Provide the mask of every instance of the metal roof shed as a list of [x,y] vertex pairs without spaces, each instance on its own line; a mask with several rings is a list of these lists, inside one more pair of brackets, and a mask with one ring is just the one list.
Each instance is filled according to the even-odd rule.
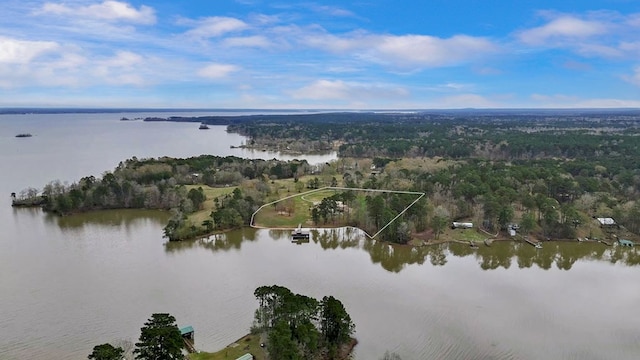
[[193,327],[191,326],[187,326],[180,329],[181,335],[183,335],[183,336],[189,333],[193,333],[194,331]]

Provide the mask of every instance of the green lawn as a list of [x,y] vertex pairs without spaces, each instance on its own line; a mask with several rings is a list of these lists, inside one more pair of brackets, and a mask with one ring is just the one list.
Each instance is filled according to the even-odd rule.
[[203,352],[189,355],[189,360],[234,360],[247,353],[251,353],[256,360],[266,360],[267,358],[263,348],[260,347],[260,335],[252,335],[250,334],[238,340],[234,343],[215,353],[209,353]]
[[312,204],[303,200],[300,196],[296,196],[288,200],[284,200],[280,203],[284,203],[288,202],[289,205],[293,205],[291,213],[284,211],[277,211],[275,206],[277,204],[266,206],[256,214],[254,221],[255,225],[267,227],[297,227],[300,223],[304,226],[311,225],[310,222],[311,217],[309,209]]
[[451,240],[481,242],[486,238],[488,238],[487,234],[483,234],[474,229],[447,229],[444,233],[440,235],[440,239],[449,239]]

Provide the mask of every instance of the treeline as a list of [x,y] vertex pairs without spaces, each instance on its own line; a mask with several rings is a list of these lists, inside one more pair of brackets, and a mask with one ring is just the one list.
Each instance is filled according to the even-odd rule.
[[558,157],[588,159],[608,156],[622,159],[636,153],[640,142],[636,135],[640,130],[640,114],[620,112],[605,113],[589,112],[581,113],[577,112],[559,113],[540,112],[533,114],[503,112],[489,113],[442,112],[438,113],[335,113],[230,117],[228,130],[250,138],[248,145],[255,147],[264,147],[271,150],[316,151],[338,150],[339,156],[368,158],[379,157],[429,157],[502,159],[542,159]]
[[307,296],[293,293],[285,287],[275,285],[258,287],[253,293],[260,304],[255,314],[252,332],[266,332],[268,341],[269,358],[273,359],[286,360],[319,359],[345,359],[355,344],[355,340],[351,338],[356,328],[341,302],[332,296],[326,296],[320,301]]
[[[346,186],[380,189],[422,192],[426,193],[425,206],[418,204],[416,211],[427,218],[399,218],[408,223],[413,231],[420,232],[425,222],[436,238],[453,221],[463,220],[470,221],[489,231],[506,230],[510,223],[519,223],[523,234],[533,232],[543,238],[575,239],[581,231],[591,233],[597,230],[593,225],[592,217],[612,217],[627,230],[640,235],[640,171],[636,168],[625,168],[634,162],[636,156],[624,162],[613,162],[603,159],[597,161],[552,159],[546,160],[516,160],[512,161],[469,159],[464,160],[404,159],[389,162],[384,168],[377,167],[371,172],[364,159],[340,159],[331,167],[336,176],[341,176]],[[367,229],[367,224],[380,225],[393,213],[397,214],[396,204],[407,204],[393,199],[394,195],[387,195],[383,200],[372,198],[360,205],[366,209],[367,217],[358,222],[358,226]],[[318,212],[320,222],[327,221]],[[402,239],[401,232],[396,235]],[[352,207],[357,211],[357,204]],[[376,206],[383,210],[376,211]]]
[[21,192],[19,197],[14,197],[15,202],[29,203],[29,197],[34,197],[44,209],[61,215],[103,209],[134,209],[138,208],[172,210],[175,214],[165,233],[170,239],[182,239],[194,234],[193,226],[189,224],[188,229],[182,229],[178,237],[173,236],[176,231],[183,226],[187,215],[201,209],[206,197],[202,188],[196,188],[191,185],[206,185],[211,187],[230,186],[237,186],[247,181],[251,182],[251,193],[245,196],[234,193],[230,200],[222,199],[215,211],[217,215],[211,219],[216,223],[205,227],[220,229],[248,223],[248,213],[256,209],[270,192],[267,182],[271,179],[296,178],[310,172],[312,167],[305,161],[253,160],[230,156],[226,157],[204,155],[185,159],[175,158],[139,159],[133,158],[120,163],[112,172],[105,172],[101,178],[87,176],[72,184],[64,184],[59,181],[54,181],[46,185],[40,195],[36,189],[29,189]]

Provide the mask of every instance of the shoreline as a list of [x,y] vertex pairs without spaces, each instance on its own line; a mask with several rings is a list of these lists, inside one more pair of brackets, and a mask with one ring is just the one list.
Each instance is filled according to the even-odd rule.
[[[219,350],[212,352],[199,352],[188,355],[188,359],[195,360],[234,360],[245,353],[249,353],[253,355],[255,360],[265,360],[269,359],[268,354],[268,348],[264,333],[256,334],[249,333],[243,336]],[[349,341],[341,346],[337,355],[336,360],[346,360],[350,359],[353,352],[358,343],[357,339],[352,337]],[[328,359],[327,354],[320,354],[313,360],[323,360]],[[239,353],[244,353],[239,355]]]

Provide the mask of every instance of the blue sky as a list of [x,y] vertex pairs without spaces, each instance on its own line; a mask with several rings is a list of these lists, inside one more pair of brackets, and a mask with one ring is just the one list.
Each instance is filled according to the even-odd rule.
[[1,0],[0,41],[0,106],[247,108],[371,109],[640,107],[640,0],[563,1],[447,0],[392,1],[388,0],[322,1],[247,0],[167,1]]

